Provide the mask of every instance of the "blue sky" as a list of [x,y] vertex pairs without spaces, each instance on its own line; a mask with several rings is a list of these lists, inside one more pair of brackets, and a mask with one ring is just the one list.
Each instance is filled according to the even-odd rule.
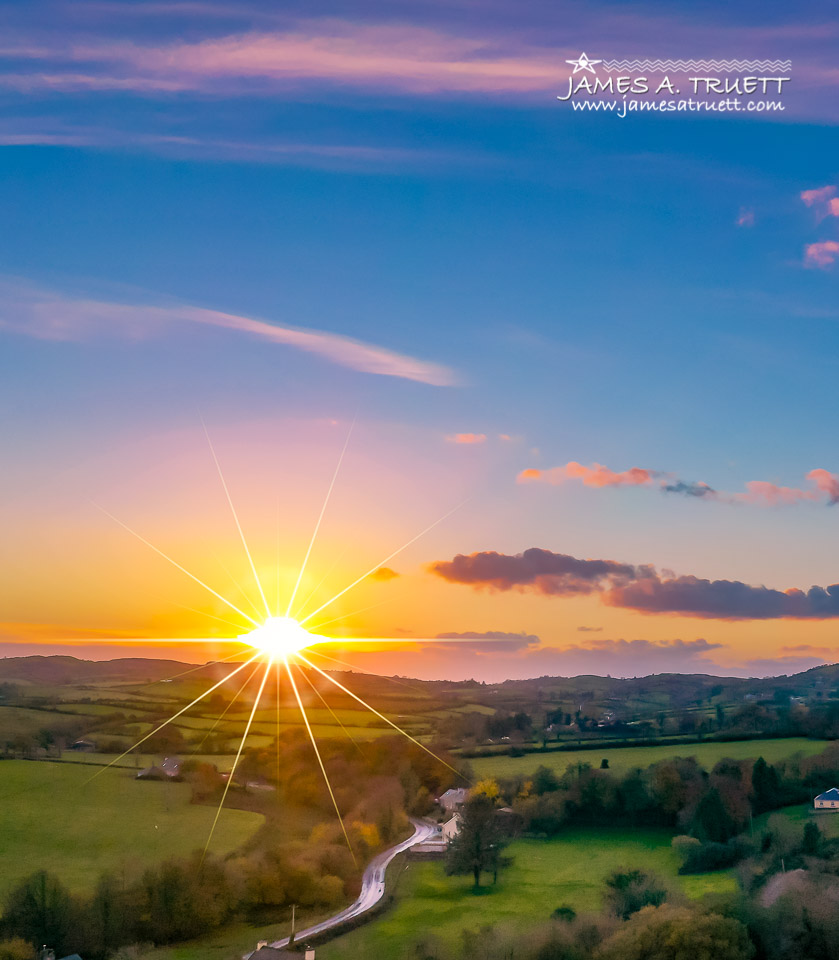
[[[7,507],[24,530],[40,523],[28,486],[54,462],[76,466],[104,456],[126,437],[148,438],[194,423],[198,407],[221,430],[254,420],[360,419],[369,429],[371,463],[402,435],[406,474],[441,468],[475,489],[472,513],[414,561],[414,567],[458,553],[539,546],[581,557],[602,557],[780,589],[833,583],[834,512],[820,499],[789,506],[693,502],[657,490],[515,483],[520,470],[600,463],[617,472],[640,466],[737,495],[753,480],[806,491],[809,470],[839,471],[832,431],[838,340],[831,195],[807,205],[801,194],[837,184],[835,90],[829,51],[839,26],[814,4],[790,9],[723,5],[398,4],[249,5],[80,2],[0,5],[6,35],[0,68],[0,272],[3,278],[0,435],[13,463]],[[581,48],[593,56],[749,56],[793,59],[788,109],[780,120],[698,115],[619,118],[577,113],[555,100]],[[464,586],[433,585],[448,597],[438,631],[527,627],[559,650],[569,637],[550,625],[563,600],[485,595],[484,624],[473,625],[475,597]],[[683,611],[667,622],[635,611],[606,630],[663,643],[710,629]],[[773,650],[782,658],[783,632],[806,632],[816,661],[833,656],[830,619],[773,624]],[[324,335],[315,352],[270,342],[217,314]],[[734,665],[756,654],[759,625],[714,623]],[[358,368],[329,337],[349,338],[388,352],[386,377]],[[58,607],[45,622],[84,628],[84,613]],[[477,445],[446,442],[458,432],[487,436]],[[156,613],[132,613],[131,629],[148,628]],[[25,604],[7,618],[19,626],[34,616]],[[824,244],[823,264],[806,250]],[[8,626],[11,644],[26,630]]]

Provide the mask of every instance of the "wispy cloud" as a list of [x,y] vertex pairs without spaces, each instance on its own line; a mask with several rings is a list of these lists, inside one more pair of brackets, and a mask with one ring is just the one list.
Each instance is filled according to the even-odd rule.
[[499,37],[459,36],[440,29],[410,24],[360,24],[332,19],[298,23],[294,29],[274,32],[253,31],[192,41],[175,41],[157,45],[107,41],[34,44],[4,51],[19,60],[50,63],[51,69],[11,72],[0,75],[0,83],[21,91],[47,90],[60,91],[134,90],[140,93],[190,91],[230,94],[233,82],[242,90],[267,85],[274,89],[314,82],[353,87],[385,88],[392,92],[427,94],[462,92],[516,93],[553,90],[567,73],[561,50],[499,41]]
[[736,221],[736,225],[739,227],[749,228],[754,226],[755,222],[755,214],[753,209],[742,207],[739,212]]
[[579,480],[586,486],[597,488],[628,486],[654,487],[667,494],[675,494],[697,499],[735,504],[749,504],[767,506],[787,506],[803,502],[820,502],[832,505],[839,502],[839,476],[821,468],[811,470],[806,476],[814,488],[804,488],[784,486],[768,481],[757,480],[745,482],[743,492],[728,492],[717,490],[705,482],[684,480],[671,473],[645,468],[635,467],[618,472],[597,463],[586,466],[571,460],[563,466],[543,470],[532,468],[522,471],[516,479],[521,483],[535,482],[558,485],[570,479]]
[[[560,34],[544,31],[537,37],[521,23],[513,24],[489,13],[476,28],[474,17],[452,16],[451,5],[441,5],[435,14],[417,13],[416,22],[393,22],[392,13],[375,22],[375,11],[363,23],[332,17],[296,21],[244,11],[237,32],[208,34],[206,17],[197,10],[188,30],[176,31],[160,17],[146,40],[127,41],[90,30],[58,36],[42,29],[7,38],[1,53],[13,58],[13,66],[0,80],[16,90],[57,92],[134,91],[144,96],[190,91],[225,96],[318,88],[361,88],[390,95],[542,95],[556,91],[569,74],[566,59],[579,55],[581,43],[599,55],[636,56],[649,50],[650,36],[665,37],[675,47],[713,47],[717,55],[775,55],[781,35],[789,56],[806,49],[810,57],[795,75],[809,92],[808,107],[824,110],[830,100],[817,98],[816,91],[830,93],[836,79],[829,48],[830,32],[804,34],[790,23],[771,32],[742,22],[725,27],[683,14],[666,16],[630,12],[610,16],[593,34],[591,20],[571,17]],[[826,48],[822,58],[813,42],[820,39]]]
[[108,336],[138,339],[160,334],[184,324],[224,329],[253,338],[315,354],[335,364],[361,372],[405,379],[437,386],[452,385],[455,381],[452,371],[445,367],[334,333],[279,325],[259,319],[187,305],[156,305],[132,304],[77,298],[43,290],[11,281],[0,284],[3,296],[0,305],[0,330],[47,340],[76,341]]
[[477,445],[485,443],[487,439],[487,434],[471,433],[458,433],[446,437],[446,441],[450,443],[468,445]]
[[531,548],[515,556],[488,551],[457,555],[451,561],[438,561],[429,565],[429,571],[449,582],[502,592],[515,590],[554,597],[598,595],[606,605],[649,614],[671,614],[706,619],[739,620],[790,619],[805,620],[823,620],[839,618],[839,584],[812,587],[806,591],[796,588],[781,590],[747,584],[739,581],[701,579],[694,576],[664,576],[648,565],[631,565],[612,560],[581,559],[539,548]]
[[489,631],[468,631],[464,632],[446,632],[436,634],[436,640],[451,640],[453,644],[467,644],[470,650],[485,650],[491,652],[518,650],[530,648],[539,644],[540,638],[536,635],[523,632]]
[[192,136],[134,130],[121,130],[114,125],[104,126],[73,124],[50,117],[7,117],[0,119],[0,147],[33,146],[75,147],[109,150],[143,151],[174,158],[202,161],[349,169],[361,171],[422,166],[424,170],[482,162],[476,154],[369,143],[312,142],[289,140],[226,137],[222,138],[199,134]]

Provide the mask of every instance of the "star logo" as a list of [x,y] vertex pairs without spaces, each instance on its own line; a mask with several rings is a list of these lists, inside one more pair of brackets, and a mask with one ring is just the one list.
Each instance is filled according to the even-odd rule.
[[581,70],[585,70],[595,74],[596,72],[592,65],[602,63],[602,60],[590,60],[585,52],[582,52],[577,60],[566,60],[565,62],[575,67],[573,73],[575,74]]

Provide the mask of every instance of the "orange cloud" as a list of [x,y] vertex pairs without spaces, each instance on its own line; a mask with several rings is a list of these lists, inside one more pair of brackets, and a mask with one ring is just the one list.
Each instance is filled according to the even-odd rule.
[[805,256],[804,260],[805,266],[810,266],[824,269],[833,265],[839,257],[839,242],[833,241],[822,241],[807,245],[805,248]]
[[581,479],[584,485],[599,488],[610,486],[638,486],[649,485],[653,482],[654,472],[646,469],[634,467],[622,472],[616,472],[598,463],[594,463],[590,466],[585,466],[575,461],[570,461],[566,465],[545,470],[531,468],[523,471],[517,477],[518,482],[537,481],[557,485],[568,479]]
[[394,570],[388,567],[381,567],[372,574],[370,575],[369,579],[382,582],[386,582],[400,576],[400,574]]
[[459,433],[445,437],[447,442],[459,444],[481,444],[487,441],[487,434],[469,433]]

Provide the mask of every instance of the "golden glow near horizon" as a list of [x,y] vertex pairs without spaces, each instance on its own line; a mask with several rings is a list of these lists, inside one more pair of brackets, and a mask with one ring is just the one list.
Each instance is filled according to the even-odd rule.
[[284,659],[317,642],[321,639],[307,630],[295,619],[286,615],[267,618],[264,623],[239,637],[241,641],[268,655],[273,659]]
[[[388,724],[414,744],[444,765],[449,766],[426,746],[341,683],[303,656],[301,652],[329,639],[306,630],[305,624],[372,575],[382,566],[448,517],[452,511],[433,523],[327,600],[300,620],[290,615],[347,447],[348,435],[287,606],[285,616],[272,615],[265,593],[219,463],[205,427],[205,434],[259,594],[268,615],[261,623],[107,511],[102,511],[125,529],[255,627],[237,638],[239,642],[252,648],[256,652],[223,678],[145,736],[125,752],[124,756],[220,687],[263,655],[268,658],[204,849],[204,856],[208,850],[230,787],[234,780],[243,751],[272,669],[276,671],[277,697],[277,761],[279,765],[280,698],[279,694],[280,672],[283,667],[290,683],[320,770],[350,851],[355,856],[328,773],[293,672],[291,660],[301,661],[293,664],[300,676],[305,678],[322,701],[322,694],[306,675],[300,662]],[[404,643],[404,639],[376,638],[375,642]],[[226,709],[238,698],[257,670],[242,686]],[[97,771],[94,777],[122,758],[118,757]],[[308,602],[308,597],[297,611],[299,617]],[[336,659],[323,654],[328,661]]]

